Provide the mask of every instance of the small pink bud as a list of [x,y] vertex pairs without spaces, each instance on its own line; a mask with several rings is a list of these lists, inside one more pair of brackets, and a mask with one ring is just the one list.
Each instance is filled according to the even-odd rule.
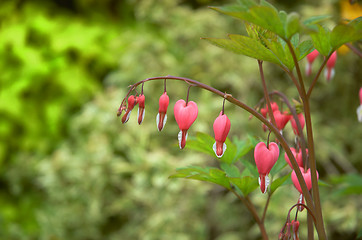
[[359,93],[360,105],[362,105],[362,86],[359,91]]
[[182,149],[185,147],[187,138],[187,132],[190,127],[196,119],[198,115],[198,108],[196,103],[192,101],[188,102],[187,106],[185,101],[181,99],[176,102],[176,103],[174,107],[174,115],[177,123],[178,123],[180,131],[178,135],[179,145],[180,149]]
[[[296,122],[293,116],[291,116],[291,123],[293,130],[294,134],[299,135],[300,135]],[[298,116],[299,121],[301,125],[302,131],[305,125],[305,118],[303,113],[300,113],[296,116]]]
[[226,146],[225,142],[228,134],[229,133],[231,124],[229,119],[226,114],[222,114],[222,112],[221,111],[219,115],[215,120],[213,126],[214,133],[215,137],[215,141],[216,141],[213,146],[213,149],[217,157],[221,158],[226,150]]
[[[304,165],[303,166],[303,161],[302,156],[301,149],[299,149],[299,152],[296,152],[295,148],[291,147],[290,149],[294,156],[297,162],[299,167],[303,167]],[[286,153],[284,155],[285,159],[289,166],[293,169],[292,165],[289,158]]]
[[138,112],[138,124],[141,124],[143,121],[145,113],[145,96],[142,94],[138,96],[137,100],[139,105]]
[[158,131],[162,131],[166,123],[167,119],[167,110],[169,103],[169,98],[166,92],[165,92],[160,96],[159,101],[159,111],[157,115],[156,120]]
[[130,95],[132,96],[129,96],[128,100],[128,104],[127,109],[125,113],[122,118],[122,123],[126,123],[129,119],[130,114],[132,110],[137,103],[136,97],[134,95]]
[[279,148],[277,144],[273,142],[269,143],[268,149],[264,142],[259,142],[256,146],[254,150],[254,157],[255,161],[259,174],[259,180],[260,188],[262,193],[266,193],[266,191],[270,183],[270,181],[268,175],[274,165],[278,159],[279,155]]
[[337,59],[337,52],[335,52],[337,51],[333,52],[331,56],[328,60],[326,66],[328,68],[326,68],[324,73],[325,77],[327,80],[328,81],[329,81],[334,77],[335,73],[334,67]]
[[[300,167],[300,170],[303,176],[303,177],[309,191],[312,187],[312,182],[310,169],[309,169],[305,172],[303,167]],[[291,176],[291,178],[296,189],[302,194],[302,190],[299,183],[298,179],[294,170],[293,169]],[[317,171],[317,180],[319,177],[319,175]]]
[[319,53],[315,48],[315,50],[308,54],[307,56],[307,60],[308,62],[306,68],[306,75],[309,76],[311,75],[312,69],[312,64],[317,57],[318,57]]

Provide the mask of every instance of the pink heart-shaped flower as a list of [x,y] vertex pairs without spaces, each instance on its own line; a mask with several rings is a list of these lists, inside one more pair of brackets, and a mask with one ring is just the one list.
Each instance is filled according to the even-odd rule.
[[259,174],[259,182],[262,193],[265,193],[267,189],[270,182],[268,176],[267,176],[278,159],[279,155],[279,148],[277,144],[273,142],[269,143],[268,149],[264,142],[259,142],[256,146],[254,150],[254,157],[255,161]]
[[[305,172],[303,167],[300,167],[300,170],[303,176],[303,177],[309,191],[312,187],[312,185],[311,174],[310,169],[309,169]],[[296,189],[302,194],[302,190],[296,175],[295,171],[293,169],[291,176],[291,178]],[[319,175],[317,171],[317,180],[319,177]]]
[[187,106],[185,101],[181,99],[176,102],[176,103],[174,107],[174,114],[175,118],[180,130],[180,131],[179,135],[178,133],[179,145],[182,150],[185,146],[187,137],[187,131],[196,119],[198,115],[198,108],[196,103],[192,101],[188,102]]
[[259,174],[263,174],[264,175],[268,174],[276,162],[279,156],[279,148],[277,144],[273,142],[269,143],[269,148],[267,148],[266,144],[263,142],[261,142],[256,145],[254,152],[254,157],[256,165],[258,169]]

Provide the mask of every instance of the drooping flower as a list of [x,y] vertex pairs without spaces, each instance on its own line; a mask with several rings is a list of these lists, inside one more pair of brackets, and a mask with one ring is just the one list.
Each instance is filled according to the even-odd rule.
[[139,105],[138,111],[138,115],[137,120],[138,118],[138,124],[141,124],[143,121],[145,113],[145,96],[142,94],[138,96],[137,101]]
[[[303,167],[304,165],[303,166],[303,161],[301,149],[300,148],[298,153],[295,148],[291,147],[290,149],[294,156],[296,160],[299,167]],[[284,155],[285,160],[292,169],[293,169],[292,165],[288,156],[287,155],[286,151]],[[307,154],[308,153],[308,149],[306,149]]]
[[134,95],[130,95],[128,99],[128,103],[126,111],[122,118],[122,123],[126,123],[129,119],[130,114],[134,107],[137,103],[136,97]]
[[169,103],[169,98],[166,91],[160,96],[159,101],[159,110],[157,115],[156,120],[158,131],[162,131],[166,123],[167,119],[167,110]]
[[357,109],[357,113],[358,121],[361,122],[362,122],[362,86],[359,91],[360,105]]
[[293,240],[299,240],[299,226],[300,224],[298,220],[292,220],[291,223],[293,234]]
[[312,65],[315,59],[318,57],[319,53],[316,49],[314,50],[306,56],[308,62],[306,66],[306,75],[309,76],[311,75],[312,69]]
[[324,75],[327,81],[329,81],[334,77],[335,73],[334,67],[337,59],[337,53],[336,51],[332,53],[332,54],[328,60],[326,64],[327,69],[326,67],[324,74]]
[[[299,135],[300,135],[297,125],[295,120],[293,116],[291,116],[291,123],[293,130],[294,134]],[[305,118],[303,113],[299,113],[297,116],[301,125],[302,131],[305,125]]]
[[260,188],[262,193],[266,193],[268,187],[270,183],[270,180],[268,176],[272,168],[278,159],[279,155],[279,148],[277,144],[273,142],[269,143],[269,144],[268,148],[264,142],[259,142],[256,146],[254,150],[254,157],[255,161],[259,174],[259,182]]
[[174,107],[174,115],[177,123],[178,123],[180,131],[178,135],[179,145],[180,149],[182,149],[185,147],[187,138],[187,132],[190,127],[196,119],[198,114],[198,108],[196,103],[192,101],[189,101],[186,105],[186,103],[183,99],[179,99],[176,103]]
[[217,157],[221,158],[223,155],[227,147],[225,143],[225,141],[230,130],[230,128],[231,124],[229,119],[226,114],[222,114],[222,110],[219,115],[215,120],[213,126],[214,133],[215,137],[215,141],[216,141],[213,146],[213,149]]
[[282,114],[279,110],[275,110],[273,113],[276,123],[277,127],[280,131],[284,129],[285,125],[287,124],[291,117],[292,116],[288,115],[287,111],[284,111]]
[[[303,177],[309,191],[312,187],[312,185],[311,172],[309,168],[306,172],[303,167],[300,167],[300,170],[303,176]],[[295,172],[293,169],[291,176],[291,178],[296,189],[302,194],[302,190]],[[319,175],[317,171],[317,180],[319,177]]]

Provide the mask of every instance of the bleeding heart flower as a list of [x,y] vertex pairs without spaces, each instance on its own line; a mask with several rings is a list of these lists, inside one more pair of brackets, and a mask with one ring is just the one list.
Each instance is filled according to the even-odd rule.
[[291,117],[292,116],[288,115],[287,111],[286,111],[282,113],[278,110],[274,111],[273,113],[276,123],[277,127],[280,131],[284,129],[285,125],[287,124]]
[[177,123],[178,123],[180,131],[178,135],[179,145],[180,149],[183,149],[185,146],[187,138],[187,132],[190,127],[196,119],[198,114],[198,108],[196,103],[192,101],[190,101],[186,104],[185,100],[179,99],[176,103],[174,107],[174,115]]
[[311,75],[312,69],[312,64],[317,57],[318,57],[319,53],[315,48],[315,50],[308,54],[307,56],[307,60],[308,62],[306,68],[306,75],[309,76]]
[[134,95],[130,95],[128,99],[128,103],[126,111],[122,118],[122,123],[126,123],[129,119],[130,114],[132,110],[137,103],[136,97]]
[[[312,182],[310,169],[309,169],[305,172],[303,167],[300,167],[300,170],[303,176],[303,177],[309,191],[312,187]],[[300,186],[299,182],[296,175],[295,171],[293,169],[291,176],[291,178],[296,189],[302,194],[302,190]],[[317,180],[319,177],[319,175],[317,171]]]
[[138,124],[141,124],[143,122],[145,111],[145,96],[142,94],[138,96],[137,101],[139,105],[138,112]]
[[[268,104],[265,108],[261,108],[260,111],[261,115],[262,114],[265,118],[268,112]],[[276,102],[271,102],[271,104],[272,112],[273,112],[279,109],[279,108]]]
[[224,115],[221,111],[219,115],[215,120],[213,126],[214,133],[215,137],[215,141],[216,141],[213,146],[213,149],[217,157],[221,158],[223,155],[227,147],[225,143],[225,141],[229,132],[231,124],[229,119],[225,113]]
[[259,174],[259,182],[260,188],[262,193],[266,193],[266,191],[270,183],[270,180],[268,176],[272,168],[278,159],[279,155],[279,148],[277,144],[273,142],[269,143],[268,149],[264,142],[259,142],[256,146],[254,150],[254,157],[255,161]]
[[159,111],[157,115],[156,120],[158,131],[162,131],[166,123],[167,119],[167,110],[169,103],[169,98],[166,92],[165,92],[160,96],[159,101]]
[[[291,123],[293,130],[294,134],[299,135],[300,135],[295,119],[291,116]],[[305,118],[303,113],[300,113],[296,116],[298,116],[299,121],[301,125],[302,131],[305,125]]]
[[359,91],[360,105],[357,109],[357,114],[359,123],[360,122],[362,122],[362,89],[361,87]]
[[[298,153],[295,149],[296,148],[291,147],[290,149],[294,156],[297,162],[299,167],[303,167],[304,166],[303,164],[302,153],[300,148]],[[290,160],[286,153],[284,155],[285,159],[289,166],[293,169],[292,165],[291,164]],[[307,154],[308,153],[308,149],[306,149]]]
[[334,77],[335,73],[334,67],[337,59],[337,52],[335,52],[337,51],[333,52],[331,56],[328,60],[326,66],[328,67],[325,70],[324,75],[327,80],[328,81],[329,81]]

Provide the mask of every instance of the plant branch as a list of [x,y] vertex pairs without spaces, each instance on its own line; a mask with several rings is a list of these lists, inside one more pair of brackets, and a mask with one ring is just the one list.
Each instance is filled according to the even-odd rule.
[[258,60],[258,62],[259,70],[263,87],[264,92],[264,96],[267,104],[268,113],[271,119],[272,124],[277,127],[273,112],[271,106],[271,104],[267,88],[264,76],[262,64],[263,64],[263,61]]
[[272,193],[271,195],[269,192],[268,197],[266,203],[264,207],[263,214],[261,220],[263,224],[266,216],[266,214],[270,201]]
[[292,45],[290,41],[287,41],[287,44],[293,59],[296,69],[299,83],[301,87],[301,93],[300,97],[302,98],[304,108],[306,124],[308,142],[309,164],[311,170],[312,186],[313,197],[315,209],[315,216],[317,220],[316,223],[316,227],[318,234],[319,238],[323,240],[327,238],[324,227],[324,224],[322,214],[319,194],[318,179],[317,179],[315,154],[314,149],[313,135],[310,110],[309,101],[306,93],[304,85],[303,80],[296,55]]
[[268,236],[263,222],[259,217],[256,210],[254,206],[248,197],[243,197],[238,194],[238,193],[234,191],[236,190],[230,189],[231,192],[241,200],[243,204],[247,207],[249,211],[253,216],[258,225],[262,235],[262,239],[264,240],[268,240]]
[[228,100],[231,103],[245,110],[250,113],[257,118],[267,126],[274,134],[279,141],[281,145],[285,151],[287,155],[290,160],[299,182],[304,196],[308,206],[314,213],[314,205],[312,199],[305,182],[301,172],[294,156],[290,149],[289,145],[276,127],[269,121],[265,118],[258,112],[254,108],[250,107],[237,99],[228,94],[226,94],[210,86],[197,81],[192,79],[180,77],[170,76],[163,76],[161,77],[154,77],[145,79],[134,84],[130,86],[130,89],[121,104],[122,105],[127,98],[131,91],[140,84],[144,82],[155,80],[161,80],[166,79],[182,81],[189,83],[191,83],[200,88],[202,88]]

